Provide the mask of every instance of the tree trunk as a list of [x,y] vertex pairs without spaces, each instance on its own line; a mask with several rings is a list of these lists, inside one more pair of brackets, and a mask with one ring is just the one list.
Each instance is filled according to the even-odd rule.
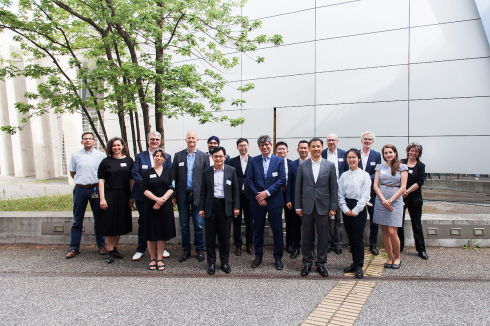
[[133,145],[133,151],[135,156],[136,156],[138,148],[137,147],[135,131],[134,120],[133,116],[133,112],[132,110],[128,113],[130,113],[130,119],[131,129]]

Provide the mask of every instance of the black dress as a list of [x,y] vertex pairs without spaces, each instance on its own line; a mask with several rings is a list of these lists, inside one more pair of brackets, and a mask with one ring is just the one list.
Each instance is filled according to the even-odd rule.
[[105,180],[104,189],[105,198],[108,207],[104,210],[100,209],[98,217],[96,221],[97,225],[97,235],[102,236],[114,236],[127,234],[132,231],[132,222],[131,209],[129,206],[130,194],[131,194],[129,181],[132,177],[131,170],[135,161],[131,158],[127,156],[125,158],[117,159],[112,157],[108,157],[102,160],[99,166],[98,173],[98,178]]
[[[172,202],[169,198],[159,209],[154,209],[155,201],[151,200],[145,196],[144,205],[144,235],[148,241],[167,241],[175,237],[176,237],[176,232],[174,214]],[[142,180],[142,188],[143,194],[147,189],[157,197],[161,197],[170,189],[175,190],[172,185],[173,177],[173,171],[168,169],[163,169],[160,176],[155,172],[154,168],[145,171]]]

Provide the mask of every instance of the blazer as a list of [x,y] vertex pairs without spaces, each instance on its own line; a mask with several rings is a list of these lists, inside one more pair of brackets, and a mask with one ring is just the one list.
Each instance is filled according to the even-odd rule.
[[[425,164],[418,160],[416,164],[413,168],[408,167],[408,176],[406,189],[408,190],[413,184],[417,183],[419,186],[419,188],[413,192],[410,193],[404,200],[404,204],[410,206],[419,206],[423,205],[422,190],[421,188],[425,181]],[[407,164],[408,159],[401,159],[401,163]]]
[[295,184],[297,173],[298,168],[300,163],[300,159],[296,159],[298,160],[293,161],[289,164],[288,175],[288,180],[286,194],[286,203],[291,202],[294,206],[295,202]]
[[325,159],[321,159],[321,163],[317,181],[315,184],[312,167],[312,158],[300,163],[298,168],[296,180],[295,192],[295,210],[303,210],[303,214],[311,215],[315,206],[319,215],[328,215],[329,211],[338,209],[338,188],[334,162],[333,163]]
[[[225,210],[226,216],[233,216],[233,208],[240,208],[239,197],[239,192],[236,169],[228,165],[224,165],[224,179],[223,177],[224,187]],[[204,218],[209,218],[211,215],[213,206],[214,190],[214,166],[207,168],[203,171],[202,176],[199,205],[199,210],[205,212]]]
[[245,170],[245,173],[243,173],[241,165],[240,156],[239,154],[237,157],[231,158],[228,164],[233,167],[234,167],[237,175],[238,181],[238,185],[239,191],[241,191],[243,185],[244,190],[244,194],[247,199],[250,200],[252,195],[251,189],[250,188],[246,180],[247,172],[249,168],[251,157],[252,156],[248,155],[248,161],[247,166]]
[[[150,160],[150,154],[148,150],[146,150],[136,155],[133,167],[131,171],[132,173],[132,177],[135,183],[130,198],[136,200],[140,201],[144,201],[145,197],[142,190],[142,178],[145,172],[152,168]],[[172,169],[172,160],[170,154],[166,154],[166,160],[162,163],[163,168],[168,169]]]
[[[371,197],[372,199],[375,194],[375,192],[373,186],[374,186],[375,170],[377,164],[381,164],[381,154],[378,152],[371,149],[368,158],[367,162],[367,166],[365,170],[370,176],[372,184],[371,187]],[[359,168],[364,169],[362,165],[362,158],[358,165]],[[362,156],[362,147],[360,150]],[[374,162],[375,164],[372,163]]]
[[[341,149],[337,148],[338,162],[338,176],[339,180],[340,178],[343,173],[344,172],[349,170],[349,167],[346,161],[345,155],[346,151]],[[328,157],[328,148],[327,148],[322,151],[322,158],[327,159]]]
[[[187,189],[187,149],[185,149],[175,154],[173,164],[173,170],[175,185],[176,200],[178,205],[183,205],[185,198]],[[193,185],[194,205],[198,206],[199,204],[202,177],[202,173],[206,168],[210,167],[208,155],[200,150],[196,149],[194,153],[195,157],[193,173]]]
[[282,192],[282,186],[285,184],[286,178],[285,174],[284,159],[272,154],[266,178],[264,174],[262,155],[259,155],[249,160],[247,175],[247,182],[251,190],[251,205],[256,206],[260,206],[258,202],[255,198],[258,192],[267,190],[270,194],[270,196],[266,198],[267,206],[271,208],[278,208],[284,206],[284,198]]

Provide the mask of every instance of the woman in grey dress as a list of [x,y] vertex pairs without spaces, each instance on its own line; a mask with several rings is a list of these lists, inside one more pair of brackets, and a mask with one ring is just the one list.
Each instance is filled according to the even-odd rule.
[[394,145],[388,144],[382,147],[382,154],[385,164],[377,164],[376,171],[373,187],[376,194],[373,219],[375,223],[381,225],[383,242],[388,256],[388,260],[385,264],[385,268],[391,268],[396,269],[400,268],[401,263],[400,258],[400,243],[397,231],[398,227],[401,227],[403,222],[403,200],[402,196],[406,189],[408,174],[406,165],[400,163],[397,151]]

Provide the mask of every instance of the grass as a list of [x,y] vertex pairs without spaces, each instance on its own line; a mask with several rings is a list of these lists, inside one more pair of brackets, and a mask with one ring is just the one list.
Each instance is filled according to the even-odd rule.
[[[53,195],[37,197],[30,197],[18,199],[8,199],[0,200],[0,211],[73,211],[73,194],[64,194],[62,195]],[[90,210],[90,204],[88,204],[87,210]]]

